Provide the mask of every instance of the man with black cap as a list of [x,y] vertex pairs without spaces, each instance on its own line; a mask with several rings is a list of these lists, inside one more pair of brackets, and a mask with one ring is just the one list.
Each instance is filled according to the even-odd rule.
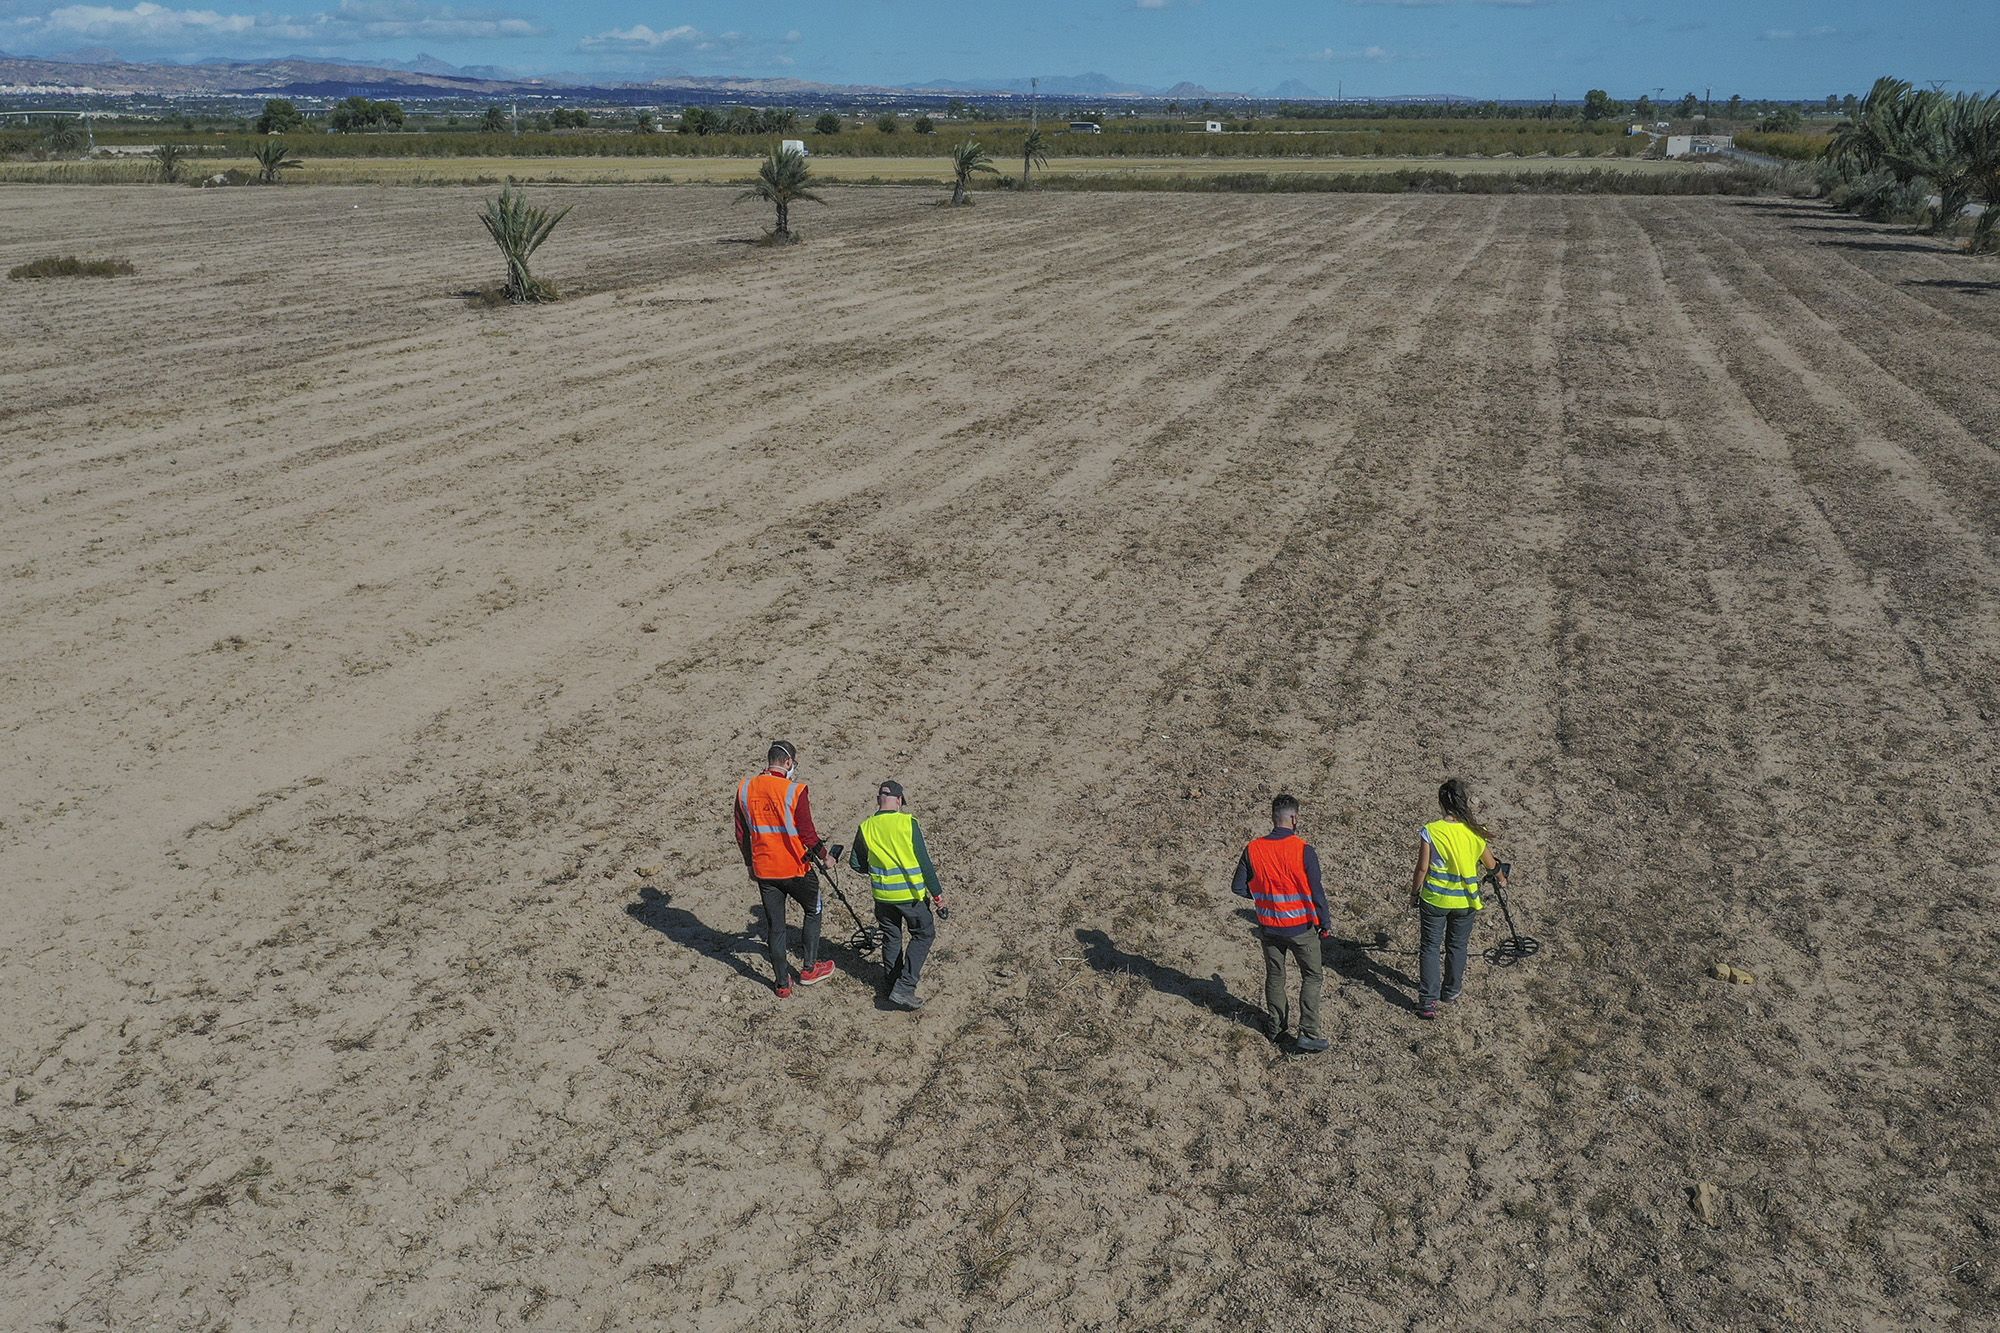
[[[806,784],[796,779],[797,751],[789,742],[779,740],[769,745],[766,771],[739,784],[734,804],[735,836],[751,878],[759,888],[767,922],[769,950],[778,998],[789,998],[794,984],[813,985],[833,975],[833,962],[818,960],[824,899],[813,865],[830,872],[826,851],[813,823]],[[799,903],[803,914],[803,968],[795,973],[789,966],[786,899]]]
[[[920,826],[904,810],[905,794],[898,781],[884,780],[878,788],[878,810],[859,825],[849,857],[849,865],[870,877],[876,918],[884,931],[884,959],[890,985],[888,1000],[904,1009],[917,1010],[924,1004],[916,993],[921,971],[936,934],[933,902],[940,916],[944,910],[937,879]],[[910,937],[907,949],[902,938],[906,927]]]

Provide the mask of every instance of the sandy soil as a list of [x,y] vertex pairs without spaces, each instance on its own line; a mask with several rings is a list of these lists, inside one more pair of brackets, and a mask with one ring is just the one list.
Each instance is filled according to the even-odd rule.
[[[1259,1327],[1991,1328],[2000,1312],[1994,801],[2000,680],[2000,266],[1799,204],[1717,200],[1008,196],[948,214],[925,191],[832,191],[795,250],[743,246],[764,221],[717,191],[562,190],[577,206],[540,265],[572,298],[545,310],[475,309],[456,294],[500,276],[467,191],[11,190],[0,267],[52,251],[130,255],[134,279],[0,286],[0,733],[1,1325],[12,1328]],[[798,741],[824,823],[846,833],[884,773],[905,781],[957,900],[918,1016],[879,1011],[868,961],[787,1002],[768,990],[724,810],[771,734]],[[1540,957],[1474,973],[1465,1004],[1433,1026],[1408,1011],[1414,927],[1401,905],[1414,833],[1447,771],[1483,792]],[[1277,786],[1301,793],[1335,901],[1330,1057],[1286,1059],[1250,1026],[1260,967],[1226,877]],[[1754,986],[1709,979],[1717,959],[1750,969]]]

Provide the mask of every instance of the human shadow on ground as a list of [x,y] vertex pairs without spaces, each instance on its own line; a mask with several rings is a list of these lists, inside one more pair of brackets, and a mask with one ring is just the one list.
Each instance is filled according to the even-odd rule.
[[[768,936],[761,906],[751,905],[744,928],[733,932],[708,925],[690,911],[673,905],[669,895],[649,885],[640,887],[637,900],[625,905],[628,916],[694,952],[723,960],[740,975],[766,986],[774,984],[767,972]],[[836,961],[841,970],[871,983],[884,975],[879,952],[858,950],[829,910],[823,922],[820,956]],[[802,928],[795,913],[787,916],[794,968],[798,966],[797,952]]]
[[1078,929],[1075,936],[1084,949],[1084,960],[1093,970],[1103,973],[1127,973],[1137,976],[1158,992],[1183,999],[1220,1017],[1261,1029],[1264,1019],[1262,1008],[1232,995],[1218,973],[1204,980],[1170,966],[1121,950],[1102,930]]
[[1378,934],[1374,941],[1368,943],[1335,935],[1322,941],[1323,965],[1344,979],[1365,984],[1393,1008],[1414,1009],[1417,981],[1401,970],[1378,961],[1372,954],[1390,943],[1386,934]]
[[637,900],[626,905],[627,915],[693,952],[722,959],[740,975],[764,985],[771,985],[771,978],[744,960],[744,955],[761,956],[766,953],[766,945],[759,932],[762,911],[753,913],[751,926],[742,931],[732,932],[717,929],[705,923],[688,910],[673,905],[669,895],[650,885],[639,888]]
[[[1334,936],[1322,940],[1322,965],[1345,980],[1359,982],[1368,986],[1387,1002],[1396,1007],[1413,1008],[1417,983],[1401,970],[1378,963],[1370,954],[1390,945],[1388,933],[1379,932],[1371,942]],[[1234,914],[1254,926],[1257,918],[1253,908],[1238,908]]]

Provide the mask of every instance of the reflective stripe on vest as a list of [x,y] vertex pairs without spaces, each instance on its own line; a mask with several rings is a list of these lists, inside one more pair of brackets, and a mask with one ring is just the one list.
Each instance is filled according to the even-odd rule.
[[805,848],[795,823],[795,809],[803,784],[769,772],[745,780],[738,788],[738,811],[750,838],[752,874],[761,879],[794,879],[806,873]]
[[1431,848],[1430,863],[1421,893],[1423,901],[1443,910],[1483,910],[1483,902],[1479,888],[1480,861],[1488,841],[1462,823],[1446,820],[1438,820],[1426,825],[1424,831]]
[[927,896],[926,880],[915,847],[914,817],[900,811],[882,811],[865,819],[859,827],[865,844],[874,899],[883,902],[921,901]]
[[1246,851],[1251,871],[1249,887],[1260,926],[1267,929],[1286,930],[1321,924],[1312,898],[1311,885],[1305,866],[1306,841],[1295,834],[1284,838],[1263,837],[1249,843]]

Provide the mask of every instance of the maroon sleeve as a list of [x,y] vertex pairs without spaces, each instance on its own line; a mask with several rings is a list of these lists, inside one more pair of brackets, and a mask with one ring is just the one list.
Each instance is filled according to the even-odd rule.
[[821,840],[816,830],[811,813],[808,788],[801,786],[794,810],[794,823],[801,841],[809,856],[820,848]]

